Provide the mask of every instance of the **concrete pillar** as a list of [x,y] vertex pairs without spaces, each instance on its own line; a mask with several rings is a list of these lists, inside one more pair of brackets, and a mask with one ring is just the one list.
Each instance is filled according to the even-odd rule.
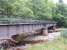
[[43,35],[46,36],[48,35],[48,28],[47,27],[43,29]]
[[56,26],[53,26],[53,31],[56,32]]
[[10,35],[9,29],[10,31],[9,27],[10,28],[7,24],[7,36],[9,39]]

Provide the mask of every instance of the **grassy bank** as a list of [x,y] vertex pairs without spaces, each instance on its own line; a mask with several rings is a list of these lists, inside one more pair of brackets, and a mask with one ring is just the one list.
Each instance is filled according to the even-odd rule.
[[46,44],[43,43],[41,44],[42,43],[38,44],[32,45],[32,47],[27,50],[67,50],[67,40],[64,38],[62,38],[55,41],[51,42],[50,42]]
[[63,37],[60,37],[60,38],[56,40],[45,44],[46,43],[42,43],[31,45],[33,46],[28,49],[29,50],[67,50],[67,39]]

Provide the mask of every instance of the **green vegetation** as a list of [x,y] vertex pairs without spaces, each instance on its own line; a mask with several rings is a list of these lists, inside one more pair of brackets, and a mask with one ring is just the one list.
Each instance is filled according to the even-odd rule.
[[61,26],[67,27],[67,5],[65,4],[64,4],[63,0],[59,0],[59,2],[58,3],[54,3],[53,0],[0,0],[0,19],[3,18],[25,18],[32,19],[45,20],[49,20],[56,21],[60,27]]
[[[32,45],[32,47],[27,50],[67,50],[67,39],[64,37],[60,37],[60,38],[52,42],[46,43],[47,44],[44,43]],[[65,33],[63,30],[63,35]],[[66,31],[66,33],[67,33],[67,32]]]
[[67,50],[67,39],[60,39],[56,41],[54,41],[51,43],[46,44],[42,44],[32,45],[32,47],[28,49],[31,50]]

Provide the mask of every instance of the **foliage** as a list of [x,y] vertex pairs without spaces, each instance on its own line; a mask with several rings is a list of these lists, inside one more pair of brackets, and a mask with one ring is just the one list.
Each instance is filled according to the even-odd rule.
[[31,45],[33,46],[28,49],[29,50],[67,50],[67,46],[66,48],[67,44],[67,39],[61,37],[61,38],[52,42],[46,43],[47,44],[41,43],[42,44]]
[[53,10],[53,20],[57,22],[59,26],[62,26],[67,27],[67,13],[66,15],[67,11],[67,5],[63,4],[59,4],[61,3],[57,4],[55,8]]
[[[62,36],[58,39],[56,39],[53,41],[46,43],[41,43],[33,45],[31,45],[31,47],[27,50],[67,50],[67,29],[63,28],[65,29],[61,29],[64,31],[61,31]],[[66,37],[66,38],[65,39],[65,37]]]
[[[26,18],[31,19],[29,18],[33,19],[44,20],[53,20],[57,22],[60,27],[60,25],[66,27],[67,27],[67,5],[63,3],[63,0],[59,0],[59,3],[56,3],[56,4],[52,1],[54,0],[0,0],[0,18],[3,18],[1,17],[5,18],[9,17],[10,18],[14,18],[15,16],[15,18],[19,17],[22,18]],[[2,15],[4,16],[1,16]],[[7,15],[7,16],[6,17],[6,15]]]

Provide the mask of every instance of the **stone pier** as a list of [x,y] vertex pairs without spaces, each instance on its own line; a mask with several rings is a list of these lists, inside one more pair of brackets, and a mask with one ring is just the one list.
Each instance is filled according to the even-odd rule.
[[46,28],[48,27],[44,28],[43,33],[43,35],[47,36],[48,34],[48,28]]

